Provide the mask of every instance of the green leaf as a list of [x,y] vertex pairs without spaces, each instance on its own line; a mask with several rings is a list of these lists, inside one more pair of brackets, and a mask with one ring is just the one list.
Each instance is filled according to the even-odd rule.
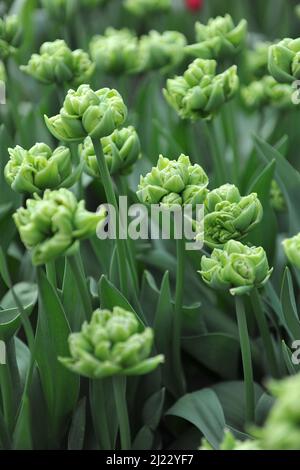
[[[21,315],[18,306],[17,308],[11,289],[5,295],[0,302],[0,339],[6,341],[14,335],[20,327],[22,322]],[[24,309],[24,312],[29,316],[32,312],[37,300],[37,288],[36,284],[22,282],[15,285],[14,288],[15,293]]]
[[275,159],[276,163],[276,171],[275,173],[276,179],[284,195],[288,208],[290,230],[290,234],[293,235],[299,231],[300,221],[300,217],[298,203],[300,196],[300,175],[298,171],[290,165],[290,163],[276,150],[260,138],[256,136],[255,139],[255,143],[259,154],[264,161],[270,162]]
[[86,397],[79,401],[75,410],[73,416],[68,437],[68,450],[81,450],[83,449],[86,427]]
[[144,406],[142,416],[143,414],[143,421],[148,427],[154,431],[158,426],[160,421],[163,410],[164,403],[165,397],[165,389],[161,389],[150,397],[146,402]]
[[58,357],[64,357],[69,355],[68,341],[68,337],[71,331],[63,307],[57,294],[53,287],[48,281],[41,267],[39,268],[37,275],[39,291],[39,312],[36,339],[36,358],[38,365],[42,386],[47,404],[49,413],[49,420],[51,424],[50,435],[50,439],[57,439],[63,430],[63,426],[73,409],[77,401],[79,390],[79,376],[70,372],[58,361]]
[[14,432],[13,444],[14,450],[33,450],[33,445],[31,431],[31,421],[30,402],[27,396],[23,396],[22,404],[21,407]]
[[282,311],[288,328],[293,339],[300,339],[300,324],[297,309],[294,291],[292,278],[290,272],[288,268],[286,268],[283,278],[282,282],[281,291],[281,299]]
[[152,430],[146,425],[144,425],[139,431],[136,436],[132,444],[132,450],[148,450],[152,449],[154,437]]
[[80,331],[81,326],[85,319],[85,313],[80,297],[80,295],[77,289],[74,289],[74,285],[76,285],[76,281],[67,256],[66,256],[62,288],[62,301],[66,315],[72,331]]
[[281,344],[282,348],[282,351],[283,357],[287,370],[290,375],[293,375],[300,371],[300,365],[293,364],[292,359],[291,361],[292,356],[292,352],[283,339]]
[[99,293],[101,308],[106,309],[112,310],[116,306],[122,307],[125,310],[133,312],[141,322],[143,325],[144,322],[135,311],[131,305],[126,299],[120,291],[108,280],[106,276],[102,275],[100,279],[99,286]]
[[217,449],[223,437],[224,429],[226,425],[223,410],[220,402],[216,394],[213,390],[207,388],[191,393],[187,394],[181,398],[168,410],[166,414],[176,416],[184,419],[191,423],[198,428],[213,447]]

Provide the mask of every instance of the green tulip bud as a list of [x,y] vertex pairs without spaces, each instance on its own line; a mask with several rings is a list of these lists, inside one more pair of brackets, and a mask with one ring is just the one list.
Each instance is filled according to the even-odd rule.
[[100,69],[107,73],[115,75],[136,72],[140,65],[138,41],[136,35],[126,28],[119,30],[110,27],[107,28],[102,36],[98,35],[93,37],[90,43],[90,52],[92,58]]
[[203,202],[208,192],[207,188],[209,181],[207,176],[203,169],[198,164],[192,165],[188,156],[182,155],[176,160],[170,160],[160,155],[157,166],[152,169],[145,177],[141,176],[140,183],[138,187],[137,196],[142,203],[149,204],[154,204],[161,203],[169,206],[180,204],[191,204],[194,206]]
[[20,21],[16,15],[11,15],[0,19],[0,59],[5,60],[11,55],[15,53],[15,47],[19,44]]
[[272,44],[270,42],[266,42],[258,41],[252,50],[246,50],[244,54],[244,62],[246,71],[248,76],[250,76],[253,80],[256,79],[261,78],[268,73],[268,59],[269,49]]
[[224,290],[229,290],[232,295],[242,295],[249,292],[254,288],[260,288],[267,282],[272,272],[269,268],[268,262],[265,251],[262,247],[249,247],[235,240],[229,240],[222,249],[215,248],[210,257],[203,256],[201,260],[201,271],[199,271],[205,283],[215,289]]
[[14,191],[22,193],[38,193],[46,189],[52,189],[62,187],[69,187],[73,185],[80,176],[80,171],[74,173],[72,178],[72,167],[70,150],[62,146],[52,151],[48,145],[41,143],[37,143],[28,151],[19,146],[8,149],[10,159],[7,164],[4,171],[5,177],[8,183]]
[[79,240],[92,236],[96,231],[98,224],[105,221],[106,213],[104,210],[96,214],[89,212],[85,209],[85,205],[84,201],[77,202],[75,196],[68,189],[63,188],[52,191],[47,189],[41,199],[36,193],[33,199],[27,199],[26,204],[26,208],[20,207],[13,216],[21,238],[24,244],[31,252],[33,265],[37,265],[44,264],[59,256],[73,254],[78,248],[79,244]]
[[115,375],[140,375],[148,373],[155,369],[159,364],[163,362],[163,356],[160,355],[149,359],[153,344],[153,332],[151,328],[142,329],[141,325],[134,313],[127,311],[120,307],[114,307],[113,311],[97,309],[93,314],[90,323],[85,322],[80,332],[71,334],[69,338],[70,358],[60,358],[60,360],[67,368],[81,375],[94,379],[98,379]]
[[162,33],[152,30],[149,34],[141,37],[139,45],[140,68],[143,70],[151,70],[162,69],[165,71],[178,65],[181,63],[184,57],[184,48],[187,42],[184,35],[176,31],[166,31]]
[[264,427],[260,429],[254,429],[253,432],[260,440],[263,449],[268,450],[300,450],[300,428],[299,424],[300,420],[299,392],[300,380],[300,373],[284,379],[280,381],[274,381],[270,383],[268,388],[276,398],[276,400],[268,416]]
[[[101,139],[101,143],[106,162],[111,175],[118,173],[128,172],[133,164],[140,157],[141,149],[139,138],[135,129],[131,125],[129,127],[115,130],[110,136],[104,137]],[[79,148],[80,154],[85,162],[85,171],[91,176],[95,178],[99,178],[100,174],[97,160],[93,144],[91,138],[87,137],[84,142]]]
[[274,77],[276,81],[283,83],[291,83],[300,78],[300,38],[296,39],[285,38],[277,44],[273,45],[269,48],[269,55],[268,62],[269,70],[270,74]]
[[77,86],[89,80],[94,71],[94,65],[90,60],[87,53],[79,49],[74,51],[71,51],[64,40],[56,40],[52,42],[45,42],[40,49],[40,54],[33,54],[30,59],[28,65],[24,66],[21,66],[21,69],[36,79],[45,84],[50,84],[54,83],[63,84],[70,84]]
[[284,251],[289,261],[298,268],[300,268],[300,233],[299,233],[292,238],[286,239],[283,242]]
[[284,196],[276,180],[272,180],[271,184],[270,195],[270,203],[274,210],[279,212],[283,211],[286,207],[286,204]]
[[164,91],[165,98],[169,103],[177,112],[181,118],[194,120],[201,119],[211,119],[219,110],[221,106],[235,95],[238,89],[239,83],[236,66],[231,67],[221,74],[215,75],[216,65],[216,61],[208,61],[201,59],[196,59],[188,68],[182,77],[177,77],[167,80],[167,85]]
[[171,0],[125,0],[124,7],[132,14],[136,16],[147,16],[152,13],[156,13],[163,12],[167,11],[171,9]]
[[244,104],[251,109],[257,109],[266,106],[272,106],[281,109],[288,109],[295,105],[292,101],[293,90],[291,85],[278,83],[272,76],[266,76],[258,81],[252,82],[249,86],[242,88],[241,93]]
[[247,33],[247,22],[245,19],[241,20],[237,26],[235,26],[230,15],[227,14],[223,17],[219,16],[215,18],[211,18],[206,25],[205,25],[197,21],[195,25],[197,43],[186,47],[186,52],[196,57],[204,59],[216,59],[220,57],[229,57],[234,55],[241,51],[245,44]]
[[257,196],[257,194],[253,193],[242,198],[238,189],[234,185],[226,184],[212,191],[208,194],[205,202],[206,212],[204,220],[205,244],[212,248],[222,247],[227,242],[232,239],[241,240],[261,221],[263,213],[263,208]]
[[50,118],[45,115],[45,121],[49,130],[58,140],[74,142],[81,141],[87,136],[100,139],[113,133],[116,128],[121,126],[125,120],[127,115],[127,109],[120,94],[115,89],[104,88],[94,92],[89,85],[82,85],[76,90],[69,90],[65,99],[63,107],[60,111],[60,114]]

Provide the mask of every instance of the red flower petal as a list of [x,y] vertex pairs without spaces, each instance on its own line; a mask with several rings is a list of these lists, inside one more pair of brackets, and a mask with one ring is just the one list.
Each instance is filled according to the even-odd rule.
[[195,11],[200,10],[203,6],[204,0],[185,0],[185,5],[186,3],[187,8],[193,11]]

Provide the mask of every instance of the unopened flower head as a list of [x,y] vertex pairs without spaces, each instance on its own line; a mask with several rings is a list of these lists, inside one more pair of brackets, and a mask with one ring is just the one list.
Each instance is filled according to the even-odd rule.
[[[115,130],[110,136],[104,137],[101,139],[101,143],[108,168],[111,175],[118,173],[125,173],[129,172],[132,166],[140,156],[141,152],[141,148],[139,138],[135,129],[131,125],[130,127]],[[85,171],[91,176],[95,178],[100,178],[100,172],[93,144],[91,138],[87,137],[84,142],[80,147],[80,153],[85,162]]]
[[193,206],[197,204],[202,204],[208,192],[207,188],[209,181],[207,176],[202,167],[197,164],[192,165],[188,156],[182,154],[177,160],[170,160],[161,155],[156,166],[145,176],[141,176],[140,182],[137,192],[137,196],[142,203],[149,204],[162,204],[171,207],[175,205],[185,205],[189,204]]
[[211,287],[218,290],[229,290],[232,295],[242,295],[248,293],[254,288],[260,288],[267,282],[272,272],[268,264],[266,253],[262,247],[249,247],[237,241],[231,240],[224,245],[223,249],[215,248],[210,257],[203,256],[201,260],[201,269],[200,273],[204,281]]
[[30,59],[28,65],[20,67],[21,69],[41,82],[47,84],[57,83],[60,84],[69,84],[73,86],[77,86],[83,83],[88,82],[94,71],[94,65],[91,61],[87,53],[79,49],[72,51],[63,40],[58,39],[52,42],[46,42],[41,46],[39,54],[33,54]]
[[283,240],[283,244],[284,250],[287,257],[290,262],[297,267],[300,268],[300,233],[298,233],[298,234],[291,238]]
[[[5,176],[8,183],[15,191],[22,193],[38,193],[46,189],[52,189],[62,187],[68,187],[74,184],[75,180],[71,178],[72,172],[71,154],[68,148],[61,146],[57,148],[53,151],[49,146],[43,143],[38,143],[28,150],[18,146],[8,149],[10,159],[7,164],[4,171]],[[79,172],[77,178],[81,175]]]
[[124,6],[128,11],[134,15],[139,16],[146,16],[153,13],[159,13],[164,12],[170,10],[171,6],[171,0],[125,0]]
[[239,82],[236,65],[231,67],[221,74],[216,75],[216,62],[212,60],[195,59],[189,66],[183,76],[178,76],[173,79],[168,79],[164,93],[165,97],[169,103],[177,112],[181,118],[194,120],[201,119],[211,119],[220,109],[223,104],[233,98],[237,91],[239,86]]
[[261,221],[263,213],[263,209],[256,193],[251,193],[250,195],[242,197],[237,187],[230,184],[226,184],[208,193],[205,203],[206,213],[204,220],[205,244],[212,248],[221,247],[230,240],[241,240]]
[[94,312],[89,323],[85,322],[80,332],[71,334],[69,338],[70,358],[60,358],[61,362],[72,371],[84,376],[94,379],[99,379],[110,376],[119,375],[132,376],[146,374],[155,369],[164,360],[162,355],[149,358],[153,344],[153,332],[151,328],[143,328],[133,312],[127,311],[120,307],[114,307],[112,311],[99,309]]
[[137,36],[132,32],[126,28],[119,30],[110,27],[105,30],[104,35],[97,35],[93,37],[90,43],[90,52],[92,58],[100,69],[107,73],[115,75],[138,72],[140,66],[139,47]]
[[284,195],[279,185],[276,180],[272,180],[271,184],[270,193],[270,203],[273,209],[276,211],[280,212],[285,210],[286,208],[286,203]]
[[272,44],[273,43],[260,41],[254,45],[253,49],[249,49],[245,50],[244,55],[244,65],[248,76],[253,80],[261,78],[268,73],[268,59],[269,49]]
[[300,386],[300,373],[284,379],[280,381],[274,381],[270,383],[268,388],[276,398],[276,400],[268,416],[264,427],[260,429],[254,429],[253,433],[259,440],[261,444],[261,448],[267,450],[300,450],[300,428],[299,424],[300,420],[299,390]]
[[259,80],[254,81],[249,85],[242,88],[241,95],[245,106],[251,109],[258,109],[267,106],[272,106],[279,109],[290,109],[294,106],[292,99],[293,90],[290,84],[279,83],[271,76],[265,76]]
[[5,60],[11,55],[15,53],[17,45],[18,45],[20,36],[20,21],[16,15],[10,15],[0,19],[0,59]]
[[236,26],[228,13],[225,17],[219,16],[215,18],[211,18],[206,25],[199,22],[196,22],[195,26],[197,43],[186,47],[186,52],[196,57],[206,59],[216,59],[220,57],[226,57],[235,55],[244,47],[247,34],[247,21],[244,19],[239,22]]
[[141,70],[151,70],[160,69],[166,71],[180,64],[184,57],[184,48],[187,42],[186,38],[182,33],[175,31],[166,31],[162,33],[152,30],[148,34],[141,37],[139,45],[139,52],[140,66]]
[[61,255],[72,255],[78,248],[79,244],[79,240],[87,238],[95,234],[98,224],[105,220],[106,216],[104,209],[98,213],[93,213],[86,210],[84,201],[77,202],[76,198],[73,193],[63,187],[62,189],[52,191],[46,190],[42,198],[35,194],[33,199],[27,199],[26,204],[26,208],[20,207],[13,216],[21,238],[25,246],[31,251],[32,261],[34,265],[44,264]]
[[272,45],[269,49],[269,56],[268,60],[269,70],[270,74],[279,82],[284,83],[293,83],[295,80],[300,79],[300,38],[294,39],[286,38],[276,44]]
[[68,142],[78,142],[84,140],[85,137],[90,136],[91,138],[100,139],[105,136],[112,134],[114,130],[123,124],[127,115],[127,109],[120,94],[115,89],[103,88],[96,91],[92,90],[89,85],[81,85],[76,91],[72,89],[68,91],[62,108],[59,114],[50,118],[45,116],[46,125],[50,131],[57,139]]

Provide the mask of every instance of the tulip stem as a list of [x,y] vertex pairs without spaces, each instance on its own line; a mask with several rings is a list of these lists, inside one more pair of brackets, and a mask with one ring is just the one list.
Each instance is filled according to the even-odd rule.
[[75,256],[70,256],[69,261],[78,289],[85,313],[85,317],[88,321],[91,318],[93,310],[90,296],[84,276],[80,266],[79,261]]
[[221,154],[218,145],[218,140],[215,134],[214,122],[210,122],[204,121],[204,126],[206,133],[207,139],[211,154],[211,157],[213,161],[213,164],[216,177],[216,185],[222,185],[226,180],[226,171],[224,165],[224,155]]
[[[9,365],[9,359],[10,358],[6,357],[6,364],[0,364],[0,385],[2,401],[3,410],[3,414],[6,426],[9,432],[13,432],[15,416],[14,401],[14,389],[13,385],[12,376]],[[13,339],[9,341],[14,341]]]
[[224,106],[224,121],[228,139],[230,145],[233,153],[232,180],[234,184],[238,184],[239,180],[239,172],[240,160],[238,150],[236,134],[235,129],[235,123],[234,114],[232,110],[232,103],[228,103],[227,106]]
[[106,403],[104,379],[99,379],[90,381],[90,386],[91,408],[92,416],[94,424],[95,432],[101,448],[101,450],[111,450],[112,448],[109,430],[107,411]]
[[126,396],[126,377],[122,376],[113,376],[113,386],[115,402],[119,424],[120,435],[121,447],[122,450],[130,450],[131,446],[130,427],[127,407]]
[[184,282],[185,254],[185,240],[182,235],[182,238],[176,240],[177,263],[176,278],[175,308],[174,310],[173,339],[173,352],[174,368],[174,372],[177,376],[178,390],[178,395],[183,395],[186,387],[185,380],[182,367],[181,356],[181,334],[182,316],[183,298]]
[[267,358],[271,373],[274,378],[279,378],[279,371],[271,335],[269,330],[268,325],[261,301],[260,296],[256,288],[254,288],[251,294],[251,302],[258,326],[263,342]]
[[236,311],[239,334],[242,358],[244,376],[245,388],[246,416],[247,423],[254,422],[255,416],[255,399],[254,388],[253,373],[251,355],[250,343],[248,330],[245,309],[244,305],[243,300],[240,296],[236,296],[235,303],[236,301]]
[[93,144],[99,168],[100,173],[108,203],[113,206],[115,210],[116,220],[116,241],[117,247],[118,259],[120,282],[121,290],[124,295],[127,296],[127,263],[125,246],[122,240],[119,239],[119,210],[111,178],[106,162],[103,152],[101,144],[99,139],[92,139]]

